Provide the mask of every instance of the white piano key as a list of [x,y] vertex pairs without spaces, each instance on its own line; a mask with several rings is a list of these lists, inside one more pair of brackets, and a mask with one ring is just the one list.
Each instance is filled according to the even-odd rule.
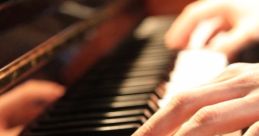
[[165,85],[166,89],[165,97],[160,101],[160,106],[165,106],[171,99],[175,95],[184,91],[190,90],[190,89],[207,83],[216,77],[223,71],[227,64],[227,59],[225,55],[221,53],[213,51],[207,50],[198,49],[196,50],[187,50],[180,52],[176,61],[174,70],[173,71],[170,75],[170,81]]

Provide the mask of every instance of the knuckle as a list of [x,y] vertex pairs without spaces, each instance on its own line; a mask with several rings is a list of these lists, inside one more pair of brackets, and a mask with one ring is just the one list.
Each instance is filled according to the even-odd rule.
[[207,125],[212,123],[219,117],[219,113],[215,110],[209,106],[208,106],[206,107],[205,107],[199,110],[194,116],[192,120],[195,123],[201,125]]
[[152,129],[153,130],[152,124],[151,126],[149,123],[150,122],[146,122],[142,127],[141,125],[141,128],[136,131],[133,135],[136,136],[145,135],[150,136],[154,136]]
[[249,135],[259,135],[259,122],[257,122],[253,124],[248,130],[246,134]]
[[259,122],[256,122],[253,126],[253,131],[257,134],[259,134]]
[[29,85],[37,83],[37,81],[33,79],[27,81],[23,84],[27,86]]
[[258,78],[259,73],[259,69],[258,71],[256,67],[255,69],[253,64],[243,63],[234,63],[236,64],[232,64],[227,68],[226,72],[229,73],[231,73],[235,75],[232,80],[231,83],[232,84],[238,85],[239,87],[242,86],[247,86],[247,85],[251,87],[255,85],[256,86],[258,86],[259,82],[259,76]]
[[39,85],[47,85],[48,82],[47,81],[32,79],[29,80],[24,83],[25,86],[30,87],[37,87],[37,89]]
[[[247,42],[257,40],[258,38],[257,39],[258,35],[256,38],[255,33],[258,31],[254,32],[253,30],[250,30],[256,28],[252,25],[250,25],[251,29],[248,29],[246,32],[246,39],[245,39]],[[245,32],[244,31],[244,33],[245,33]]]
[[247,71],[246,71],[241,75],[242,79],[246,82],[251,82],[251,80],[253,80],[256,76],[257,78],[257,75],[255,71],[251,71],[249,70]]
[[180,94],[174,97],[171,102],[170,105],[172,105],[172,107],[173,107],[175,111],[182,112],[184,112],[189,109],[190,105],[192,102],[191,103],[191,99],[190,95],[186,94],[182,93],[184,94]]
[[259,65],[249,64],[243,71],[240,75],[240,79],[245,81],[246,83],[250,83],[258,85],[259,81],[259,76],[258,78],[259,73],[258,66]]
[[234,82],[234,83],[238,85],[245,86],[249,85],[251,87],[255,85],[258,86],[258,75],[257,77],[258,73],[257,75],[254,71],[247,70],[249,71],[246,71],[242,73],[238,76],[237,77]]
[[257,122],[253,124],[254,129],[259,133],[259,121],[257,121]]
[[194,2],[190,4],[185,7],[183,11],[185,12],[183,13],[191,13],[195,12],[198,8],[200,4],[200,2]]
[[26,81],[15,88],[15,89],[20,90],[24,90],[24,92],[29,92],[33,91],[34,87],[35,89],[35,84],[37,84],[37,81],[33,79],[34,80],[30,80]]
[[227,68],[229,70],[240,70],[244,68],[246,65],[247,67],[247,63],[243,63],[239,62],[238,63],[234,63],[229,65]]
[[232,63],[234,64],[230,64],[230,65],[226,67],[225,71],[222,73],[234,75],[238,75],[242,73],[248,68],[248,64],[246,63]]

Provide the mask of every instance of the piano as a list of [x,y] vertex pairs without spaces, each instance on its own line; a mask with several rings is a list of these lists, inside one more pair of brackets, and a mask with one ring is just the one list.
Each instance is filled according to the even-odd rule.
[[[67,88],[66,94],[34,121],[29,124],[19,136],[129,136],[159,109],[158,104],[158,100],[162,98],[164,94],[163,83],[169,80],[168,74],[173,68],[173,63],[178,51],[170,51],[163,46],[163,36],[165,32],[169,27],[174,18],[173,16],[158,16],[148,17],[149,13],[145,7],[146,1],[132,0],[48,0],[42,1],[38,0],[5,0],[0,2],[0,51],[5,53],[0,53],[0,93],[3,94],[13,87],[27,79],[34,78],[51,80],[64,84]],[[150,9],[156,2],[154,0],[153,5],[148,5]]]
[[39,118],[32,122],[23,131],[20,136],[94,136],[123,136],[130,135],[158,110],[158,101],[164,94],[161,84],[168,80],[167,73],[170,71],[175,53],[166,49],[163,44],[163,35],[170,25],[174,17],[147,17],[147,12],[144,8],[144,1],[132,0],[55,0],[46,0],[42,1],[36,0],[8,0],[1,1],[0,12],[0,25],[1,29],[0,40],[1,61],[0,62],[0,93],[3,94],[23,81],[31,78],[46,79],[61,83],[67,87],[66,95],[59,100],[45,111]]

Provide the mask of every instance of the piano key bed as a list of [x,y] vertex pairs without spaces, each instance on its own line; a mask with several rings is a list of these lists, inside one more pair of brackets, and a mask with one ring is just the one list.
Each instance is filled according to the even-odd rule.
[[120,44],[118,48],[114,50],[112,54],[110,54],[99,62],[86,73],[82,77],[80,80],[68,88],[66,95],[51,107],[38,119],[29,126],[21,135],[24,136],[129,136],[160,108],[158,106],[158,101],[163,95],[164,91],[160,87],[163,82],[168,80],[168,74],[174,57],[172,52],[166,49],[163,44],[163,39],[164,33],[170,25],[172,18],[164,17],[152,17],[144,20],[128,38]]

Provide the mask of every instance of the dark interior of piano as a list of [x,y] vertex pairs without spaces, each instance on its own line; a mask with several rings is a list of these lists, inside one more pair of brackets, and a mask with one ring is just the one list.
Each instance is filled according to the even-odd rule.
[[[168,74],[173,68],[173,64],[177,51],[168,50],[164,45],[163,36],[176,16],[180,11],[191,0],[172,0],[163,2],[159,0],[0,0],[0,94],[4,94],[17,85],[29,79],[42,79],[57,82],[66,86],[66,94],[23,130],[20,136],[129,136],[159,109],[158,100],[163,97],[164,93],[162,84],[168,80]],[[259,60],[252,53],[240,54],[240,59],[245,61],[249,60],[254,61]]]

